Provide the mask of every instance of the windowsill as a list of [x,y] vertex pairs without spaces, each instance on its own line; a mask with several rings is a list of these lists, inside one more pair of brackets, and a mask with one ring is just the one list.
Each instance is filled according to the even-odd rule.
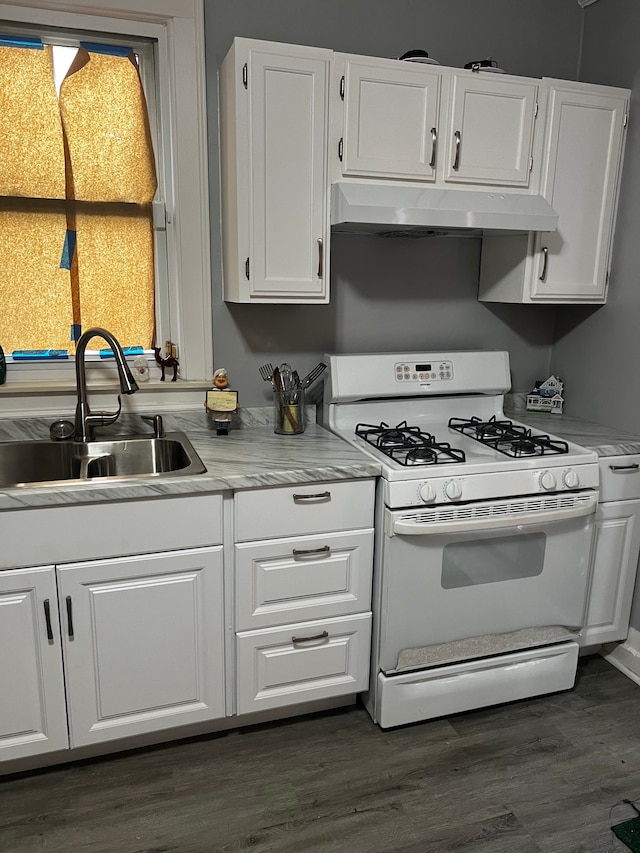
[[[64,379],[60,378],[47,381],[12,381],[0,386],[0,419],[7,418],[69,414],[74,412],[77,400],[76,379]],[[122,413],[176,412],[199,407],[204,405],[206,391],[212,387],[210,381],[194,380],[161,381],[153,378],[146,382],[139,382],[139,391],[132,395],[122,395]],[[102,409],[113,412],[117,407],[117,399],[120,389],[118,380],[105,377],[91,380],[87,383],[91,408],[95,411]]]
[[[76,380],[52,380],[39,382],[29,381],[14,381],[0,386],[0,398],[15,396],[34,396],[76,393]],[[173,394],[210,389],[212,383],[201,380],[177,380],[176,382],[155,380],[150,379],[148,382],[138,382],[139,392],[145,393],[162,391]],[[90,391],[119,393],[119,382],[107,378],[93,381],[88,380],[87,385]]]

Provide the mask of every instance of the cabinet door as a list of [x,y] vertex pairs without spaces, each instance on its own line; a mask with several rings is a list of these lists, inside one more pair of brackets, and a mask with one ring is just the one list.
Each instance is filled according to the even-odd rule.
[[640,500],[600,503],[596,514],[594,552],[591,587],[587,615],[587,625],[580,642],[582,646],[625,640],[627,635],[640,546]]
[[376,61],[359,57],[346,60],[344,80],[344,136],[342,150],[342,172],[348,176],[379,176],[390,178],[429,181],[435,180],[441,72],[407,63]]
[[60,613],[63,635],[71,743],[75,747],[217,718],[225,715],[223,591],[221,547],[59,566],[60,592]]
[[21,758],[67,748],[68,742],[60,634],[58,618],[55,576],[53,567],[39,567],[0,572],[0,760]]
[[599,302],[606,301],[608,276],[622,157],[628,100],[625,91],[592,86],[551,81],[542,183],[542,193],[560,216],[556,232],[536,235],[531,294],[534,300],[551,301],[555,300]]
[[537,82],[518,78],[508,78],[488,73],[469,73],[452,74],[450,125],[445,133],[444,180],[448,182],[527,187],[529,182],[538,90]]
[[328,87],[331,51],[318,49],[238,39],[223,66],[221,77],[222,122],[223,232],[225,259],[225,300],[241,302],[328,302],[328,182],[327,175]]

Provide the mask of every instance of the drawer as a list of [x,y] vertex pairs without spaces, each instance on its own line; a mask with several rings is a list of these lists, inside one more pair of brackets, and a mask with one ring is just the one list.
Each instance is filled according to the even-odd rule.
[[374,489],[374,479],[300,484],[291,486],[248,490],[238,492],[235,497],[236,540],[241,541],[274,538],[371,527],[373,523]]
[[222,494],[203,494],[130,501],[115,500],[107,502],[4,511],[0,513],[0,569],[51,563],[62,563],[205,546],[222,544],[223,514]]
[[604,502],[640,498],[640,454],[599,458],[600,480],[600,501]]
[[304,620],[335,617],[370,610],[373,545],[373,529],[360,531],[325,534],[318,536],[289,538],[236,545],[236,627],[240,630],[270,627]]
[[297,623],[286,627],[244,632],[237,635],[237,690],[238,714],[248,713],[361,692],[368,688],[371,628],[371,613],[350,617]]

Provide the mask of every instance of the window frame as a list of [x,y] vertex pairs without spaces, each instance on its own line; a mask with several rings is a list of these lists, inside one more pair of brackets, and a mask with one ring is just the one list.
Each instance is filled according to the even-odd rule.
[[[104,0],[99,11],[87,0],[16,0],[11,4],[0,3],[0,20],[10,24],[102,33],[118,38],[154,39],[156,55],[156,80],[155,103],[158,133],[156,156],[159,171],[164,177],[159,200],[153,204],[156,240],[166,238],[166,271],[160,268],[157,276],[167,275],[166,304],[159,303],[159,315],[168,317],[170,339],[178,345],[181,380],[203,381],[209,378],[213,363],[206,101],[204,51],[203,0]],[[10,392],[12,379],[21,385],[71,379],[74,361],[71,357],[67,363],[12,364],[7,372],[7,384],[3,388]],[[161,287],[157,297],[163,298]]]

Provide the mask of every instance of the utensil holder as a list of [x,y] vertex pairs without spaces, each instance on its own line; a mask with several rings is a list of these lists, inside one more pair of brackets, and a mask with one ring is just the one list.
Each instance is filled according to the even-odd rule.
[[273,391],[274,407],[274,432],[277,434],[290,435],[303,433],[305,428],[305,418],[304,391],[300,390],[293,391]]

